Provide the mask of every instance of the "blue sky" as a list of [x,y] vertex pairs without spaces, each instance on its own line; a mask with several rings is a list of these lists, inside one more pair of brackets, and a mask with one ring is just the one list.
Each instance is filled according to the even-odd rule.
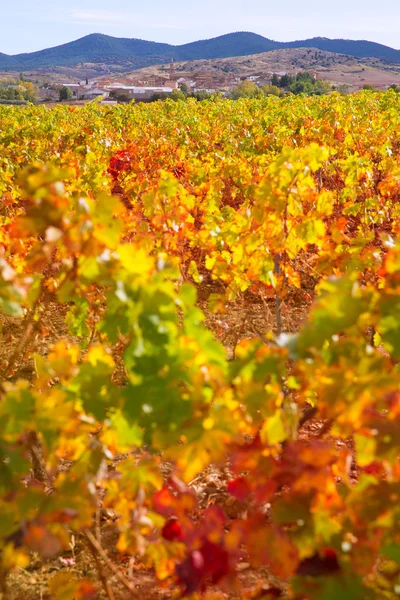
[[12,54],[37,50],[67,42],[93,32],[100,32],[119,37],[132,37],[179,44],[240,30],[252,31],[279,41],[302,39],[319,35],[327,37],[341,37],[355,39],[367,39],[400,48],[400,0],[285,0],[119,0],[115,3],[108,0],[17,0],[0,0],[0,52]]

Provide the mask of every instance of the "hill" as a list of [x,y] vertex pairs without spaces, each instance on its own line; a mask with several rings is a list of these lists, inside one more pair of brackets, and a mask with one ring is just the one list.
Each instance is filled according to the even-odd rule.
[[250,32],[236,32],[210,39],[197,41],[182,45],[175,45],[128,38],[118,38],[97,33],[86,36],[75,41],[51,48],[31,53],[18,54],[11,56],[0,53],[0,70],[17,70],[21,71],[87,64],[107,64],[111,72],[134,69],[168,62],[172,58],[177,61],[186,60],[211,59],[245,56],[287,48],[316,48],[321,50],[359,57],[374,57],[395,63],[400,63],[400,51],[374,42],[319,38],[284,43],[278,42]]
[[[186,76],[191,73],[195,80],[198,73],[207,73],[211,76],[226,78],[230,76],[237,77],[263,76],[272,72],[284,72],[295,74],[301,71],[308,71],[316,74],[317,78],[327,80],[338,86],[347,86],[351,89],[357,89],[368,83],[379,88],[384,88],[394,83],[400,85],[400,64],[395,64],[376,58],[359,58],[337,53],[319,50],[314,48],[285,48],[251,55],[213,59],[201,59],[189,61],[179,61],[175,63],[175,70],[177,75]],[[123,82],[128,85],[134,85],[138,79],[145,80],[152,76],[161,77],[168,77],[168,65],[160,64],[124,73],[120,73],[112,75],[106,74],[96,78],[100,85],[105,82]]]
[[[165,44],[136,39],[117,38],[101,34],[91,34],[75,41],[51,48],[31,53],[19,54],[11,57],[24,68],[43,68],[57,66],[66,66],[89,62],[111,62],[115,60],[128,59],[134,63],[136,58],[138,64],[149,64],[148,57],[152,56],[151,61],[163,62],[175,47]],[[147,57],[147,61],[141,61],[140,57]],[[0,58],[0,68],[2,68],[1,57]]]
[[206,40],[198,41],[176,47],[177,51],[174,57],[178,60],[191,60],[202,59],[225,58],[235,56],[243,56],[266,52],[277,49],[282,46],[280,42],[276,42],[257,34],[244,32],[236,32]]
[[322,37],[316,37],[314,38],[290,42],[284,44],[284,48],[316,48],[320,50],[353,56],[361,58],[370,58],[374,57],[396,63],[400,62],[400,51],[378,43],[362,40],[331,39]]
[[0,52],[0,69],[5,70],[9,70],[18,69],[18,60],[17,60],[13,57],[6,54]]

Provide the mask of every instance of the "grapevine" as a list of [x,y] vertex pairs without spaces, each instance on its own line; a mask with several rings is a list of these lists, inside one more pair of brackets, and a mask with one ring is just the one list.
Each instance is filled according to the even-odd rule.
[[[0,586],[4,598],[13,598],[13,574],[36,561],[62,560],[63,568],[48,580],[46,597],[57,599],[109,597],[144,595],[134,574],[147,569],[176,596],[217,598],[220,589],[247,598],[396,598],[400,592],[400,391],[400,226],[399,97],[395,92],[365,92],[348,96],[297,97],[173,102],[108,107],[92,103],[82,107],[0,106],[0,320],[2,340],[0,356]],[[242,564],[269,572],[269,588],[243,586]],[[214,470],[224,473],[222,492],[204,497],[196,483]],[[82,547],[91,553],[98,576],[88,577],[72,568]],[[113,545],[106,549],[103,521],[113,522]]]

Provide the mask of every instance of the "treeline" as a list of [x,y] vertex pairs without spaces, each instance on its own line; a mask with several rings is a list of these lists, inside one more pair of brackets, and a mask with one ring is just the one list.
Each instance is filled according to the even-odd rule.
[[26,102],[34,102],[37,98],[38,91],[36,85],[30,80],[26,80],[21,73],[19,79],[11,79],[1,82],[0,83],[0,99],[1,103],[6,103],[16,104]]
[[181,100],[185,100],[189,98],[193,98],[199,101],[206,100],[211,98],[213,94],[203,90],[197,92],[193,92],[184,82],[179,89],[173,90],[171,94],[157,94],[157,93],[152,96],[151,101],[157,101],[157,100],[169,98],[175,101]]
[[325,80],[316,80],[313,75],[307,72],[300,72],[294,76],[287,74],[280,76],[273,74],[271,84],[261,87],[252,81],[246,80],[242,82],[231,91],[230,96],[231,99],[237,99],[243,97],[261,97],[267,95],[283,96],[289,93],[295,94],[322,95],[332,91],[332,85]]
[[[286,74],[280,77],[274,74],[272,78],[271,85],[261,87],[254,82],[249,80],[245,80],[241,82],[225,96],[234,100],[241,98],[258,98],[270,95],[281,97],[290,93],[292,94],[323,95],[335,89],[327,80],[316,80],[313,75],[307,72],[300,72],[294,76]],[[176,101],[190,98],[194,98],[198,100],[205,100],[210,98],[214,95],[225,95],[215,91],[215,94],[205,91],[192,92],[185,83],[179,89],[175,90],[170,94],[154,94],[150,101],[163,100],[169,98]]]
[[331,84],[325,80],[317,80],[314,75],[306,71],[305,71],[292,75],[286,74],[282,76],[273,73],[271,84],[272,82],[272,85],[295,94],[304,93],[315,94],[319,95],[331,90],[332,88]]

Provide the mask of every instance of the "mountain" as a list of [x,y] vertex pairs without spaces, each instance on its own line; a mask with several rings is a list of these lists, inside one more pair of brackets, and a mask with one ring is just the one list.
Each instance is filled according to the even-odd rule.
[[170,60],[189,60],[213,58],[220,58],[258,53],[280,48],[280,44],[253,33],[238,32],[211,39],[193,42],[179,46],[136,39],[118,38],[101,34],[91,34],[75,41],[51,48],[31,53],[20,54],[12,56],[0,55],[0,70],[6,70],[12,68],[24,70],[62,66],[70,66],[82,63],[102,63],[119,65],[128,62],[130,67],[138,68],[166,62]]
[[282,43],[276,42],[257,34],[245,32],[237,32],[220,36],[212,39],[197,41],[176,47],[176,60],[189,60],[204,59],[225,58],[235,56],[244,56],[271,51],[282,47]]
[[357,41],[342,39],[332,39],[321,37],[314,38],[285,43],[283,47],[290,48],[316,48],[320,50],[353,56],[361,58],[378,58],[392,62],[400,63],[400,51],[378,43],[362,40]]
[[169,56],[175,47],[168,44],[159,43],[136,39],[117,38],[101,34],[91,34],[75,41],[51,48],[31,53],[19,54],[12,57],[24,68],[36,68],[73,65],[81,63],[94,62],[108,62],[115,60],[133,59],[137,57],[149,56],[165,60],[165,56]]
[[0,52],[0,69],[7,70],[17,69],[18,67],[18,61],[13,57]]
[[174,45],[131,38],[118,38],[101,34],[91,34],[72,42],[55,47],[31,53],[18,54],[11,56],[0,53],[0,70],[16,70],[20,71],[67,66],[73,66],[84,63],[105,64],[110,65],[110,69],[121,70],[133,69],[167,62],[172,59],[177,60],[186,60],[209,59],[244,56],[285,48],[311,48],[359,57],[374,57],[400,64],[400,51],[374,42],[323,38],[319,37],[291,42],[277,42],[251,32],[236,32],[205,40],[197,41],[182,45]]

